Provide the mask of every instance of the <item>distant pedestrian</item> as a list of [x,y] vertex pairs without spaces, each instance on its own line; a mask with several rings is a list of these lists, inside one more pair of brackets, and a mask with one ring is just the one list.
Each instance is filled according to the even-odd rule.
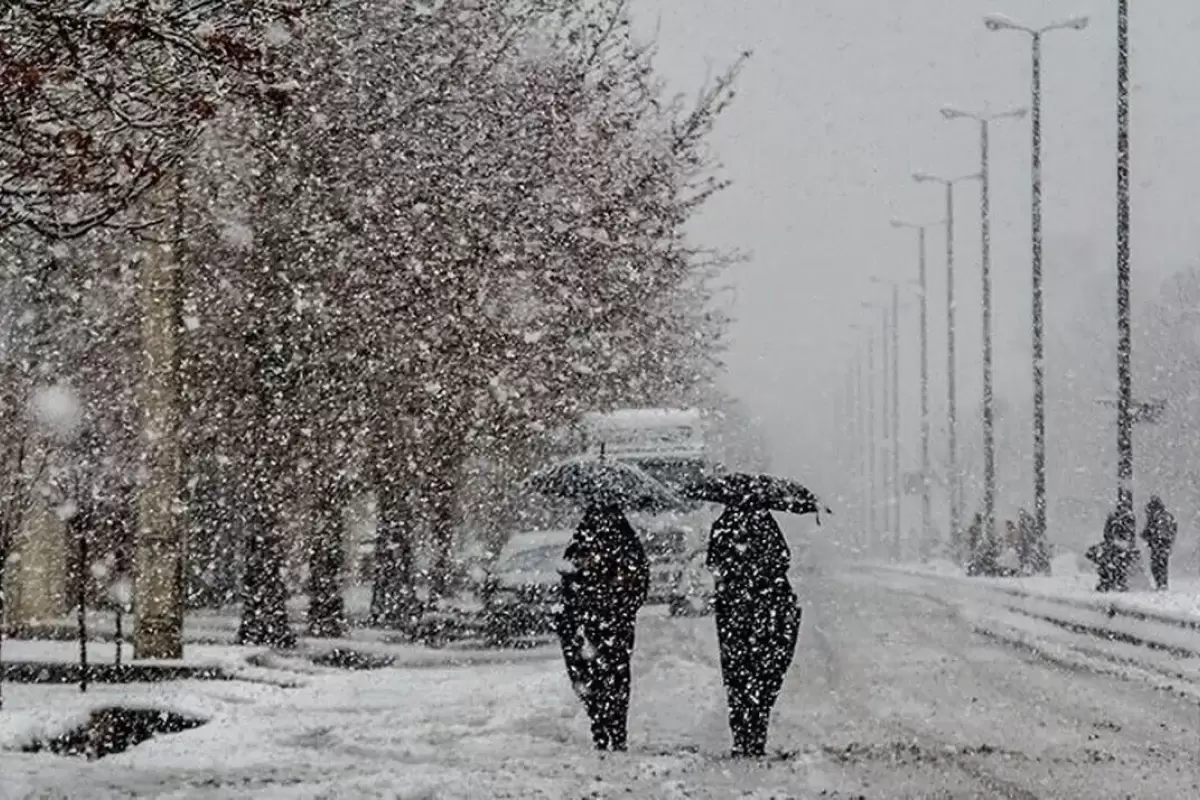
[[726,688],[734,756],[765,756],[770,715],[794,656],[802,611],[787,576],[791,552],[770,510],[758,507],[730,505],[713,524],[706,561],[715,578],[714,606],[723,680]]
[[1149,548],[1151,570],[1157,590],[1164,591],[1168,588],[1169,576],[1169,561],[1177,533],[1177,523],[1174,517],[1166,508],[1160,497],[1152,495],[1146,506],[1146,523],[1142,535]]
[[1136,537],[1136,522],[1131,511],[1123,513],[1114,509],[1107,517],[1101,543],[1092,546],[1085,555],[1097,565],[1098,580],[1097,591],[1104,592],[1116,591],[1123,592],[1128,590],[1128,576],[1130,568],[1137,560]]
[[650,566],[643,546],[621,509],[613,506],[594,506],[587,509],[563,557],[567,563],[562,578],[562,608],[555,623],[569,677],[590,718],[593,740],[597,749],[622,751],[627,748],[627,722],[631,680],[630,664],[634,643],[636,618],[649,590]]

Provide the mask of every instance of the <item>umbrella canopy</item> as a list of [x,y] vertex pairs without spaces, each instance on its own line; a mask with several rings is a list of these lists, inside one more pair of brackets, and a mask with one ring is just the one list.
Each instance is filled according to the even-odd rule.
[[832,513],[829,509],[821,506],[817,498],[811,491],[794,480],[770,475],[732,472],[709,476],[691,483],[681,492],[687,498],[730,506],[745,506],[798,514],[819,513]]
[[614,506],[633,511],[665,511],[680,508],[687,504],[682,499],[659,481],[633,465],[605,459],[578,458],[558,462],[537,472],[528,479],[529,487],[542,494],[568,500],[583,506]]

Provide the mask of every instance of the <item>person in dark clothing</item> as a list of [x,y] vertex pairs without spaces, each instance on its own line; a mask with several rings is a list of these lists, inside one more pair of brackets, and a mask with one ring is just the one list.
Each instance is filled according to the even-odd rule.
[[762,508],[729,506],[714,523],[708,547],[707,564],[715,579],[714,604],[723,681],[726,688],[734,756],[764,756],[770,715],[794,655],[802,613],[787,575],[791,555],[781,530],[769,511]]
[[1136,521],[1131,513],[1122,514],[1118,511],[1113,511],[1108,516],[1105,524],[1102,542],[1089,548],[1085,555],[1097,565],[1098,579],[1097,591],[1104,592],[1117,591],[1122,592],[1127,591],[1129,570],[1137,560],[1136,541]]
[[1157,590],[1164,591],[1168,588],[1169,574],[1169,557],[1174,544],[1177,532],[1177,524],[1175,518],[1166,508],[1160,497],[1152,495],[1146,506],[1146,523],[1142,536],[1148,546],[1150,553],[1151,570]]
[[621,510],[611,505],[588,508],[565,552],[566,567],[562,577],[562,608],[555,623],[568,675],[589,716],[594,744],[599,750],[625,750],[627,746],[627,722],[630,687],[630,661],[634,645],[636,616],[649,591],[650,565],[642,544]]

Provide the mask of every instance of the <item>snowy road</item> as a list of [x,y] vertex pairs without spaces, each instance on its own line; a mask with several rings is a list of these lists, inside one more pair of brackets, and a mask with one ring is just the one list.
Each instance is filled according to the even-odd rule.
[[[796,754],[767,764],[738,763],[724,757],[728,745],[712,618],[674,621],[655,609],[641,623],[635,669],[630,753],[604,757],[590,753],[584,721],[553,652],[518,663],[475,667],[387,670],[321,677],[304,689],[192,684],[193,702],[215,710],[213,723],[89,765],[57,757],[0,754],[0,797],[331,798],[335,797],[464,798],[896,798],[1100,798],[1200,796],[1196,741],[1200,712],[1193,702],[1137,682],[1059,666],[980,634],[958,598],[936,599],[874,574],[851,572],[805,576],[800,588],[806,609],[801,644],[773,724],[772,745]],[[46,703],[46,689],[9,687],[19,706]]]

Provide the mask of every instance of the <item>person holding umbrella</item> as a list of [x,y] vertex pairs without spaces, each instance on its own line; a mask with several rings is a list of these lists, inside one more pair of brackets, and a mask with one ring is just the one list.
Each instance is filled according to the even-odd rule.
[[802,612],[788,577],[790,549],[770,509],[802,513],[819,513],[816,498],[805,488],[785,479],[730,472],[695,482],[684,494],[692,498],[727,505],[713,525],[708,546],[707,564],[715,579],[714,610],[716,618],[722,677],[726,689],[734,757],[765,756],[770,715],[794,656]]
[[565,551],[562,572],[562,607],[556,619],[556,630],[561,645],[568,676],[589,717],[593,741],[597,750],[627,750],[627,721],[631,681],[630,664],[634,646],[636,617],[649,591],[650,565],[644,549],[622,508],[650,509],[677,506],[682,502],[650,476],[631,466],[602,460],[577,460],[561,463],[535,475],[530,482],[543,494],[569,499],[584,506],[584,515]]

